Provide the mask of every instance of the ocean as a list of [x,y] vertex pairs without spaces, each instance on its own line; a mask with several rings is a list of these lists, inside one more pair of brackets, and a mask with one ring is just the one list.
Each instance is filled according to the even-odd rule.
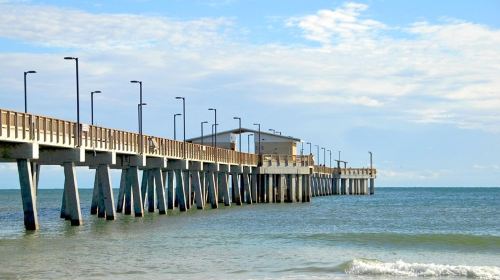
[[40,231],[24,232],[22,206],[19,190],[0,190],[0,279],[272,279],[500,279],[500,188],[377,188],[375,196],[338,196],[316,197],[309,203],[283,204],[259,204],[200,210],[192,209],[185,214],[170,210],[167,216],[149,213],[142,218],[117,214],[116,221],[107,221],[89,215],[92,190],[82,189],[80,195],[84,225],[79,227],[71,227],[68,222],[59,218],[62,190],[40,190],[38,200]]

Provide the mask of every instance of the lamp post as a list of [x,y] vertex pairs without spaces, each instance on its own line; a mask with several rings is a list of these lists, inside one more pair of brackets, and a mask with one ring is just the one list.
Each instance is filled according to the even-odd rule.
[[78,57],[64,57],[65,60],[75,60],[76,70],[76,83],[77,103],[77,123],[76,136],[77,140],[76,141],[77,145],[75,146],[79,147],[81,145],[80,132],[80,117],[79,98],[79,72],[78,61]]
[[282,135],[280,131],[276,131],[275,133],[281,135]]
[[185,146],[186,138],[186,120],[185,103],[185,97],[176,97],[176,99],[182,100],[183,106],[183,114],[182,112],[183,118],[183,144],[184,158],[186,158],[186,150]]
[[181,115],[183,114],[178,113],[176,114],[174,114],[174,140],[178,140],[176,138],[176,118]]
[[98,90],[96,91],[92,91],[91,94],[91,125],[94,125],[94,94],[99,93],[100,93],[102,92]]
[[255,123],[252,125],[258,126],[258,145],[259,143],[258,152],[260,156],[261,153],[261,124],[259,123]]
[[214,141],[215,155],[215,162],[219,161],[218,160],[217,142],[216,136],[217,134],[217,112],[216,108],[210,108],[207,110],[212,111],[214,111],[214,133],[212,133],[213,137],[214,137]]
[[309,145],[309,155],[312,155],[312,143],[311,142],[307,142],[305,143]]
[[24,103],[25,113],[27,113],[27,81],[27,74],[33,74],[38,72],[31,70],[29,71],[25,71],[24,74]]
[[319,153],[319,149],[320,149],[319,145],[314,145],[317,149],[317,159],[318,165],[320,162]]
[[247,135],[247,152],[250,153],[250,137],[255,135],[252,133],[251,133]]
[[373,155],[371,151],[368,151],[368,152],[370,156],[370,175],[372,175],[373,165],[373,160],[372,162],[373,156]]
[[242,151],[241,146],[241,117],[233,117],[233,119],[238,120],[239,124],[239,152],[241,152]]
[[143,151],[143,141],[142,124],[142,107],[148,105],[145,103],[139,103],[138,106],[138,122],[140,138],[139,145],[140,143],[140,151],[139,151],[142,155]]
[[323,150],[323,156],[324,154],[323,161],[323,166],[326,166],[326,161],[325,163],[326,155],[326,150],[323,146],[321,149]]
[[142,140],[143,142],[142,135],[142,106],[143,102],[142,85],[142,81],[134,80],[133,80],[129,82],[131,83],[135,83],[139,84],[140,95],[139,98],[139,105],[138,109],[139,109],[138,113],[139,117],[139,133],[141,137],[140,140],[140,146],[141,144],[140,152],[142,155],[142,146],[143,148]]
[[331,150],[327,150],[329,153],[329,166],[331,169],[332,165],[332,151]]
[[204,124],[208,124],[208,121],[204,121],[202,122],[201,123],[201,145],[204,145]]

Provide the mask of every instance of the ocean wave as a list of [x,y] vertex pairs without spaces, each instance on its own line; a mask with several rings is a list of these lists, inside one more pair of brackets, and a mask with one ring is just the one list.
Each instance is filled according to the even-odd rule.
[[456,265],[451,265],[428,263],[430,264],[420,263],[408,263],[401,260],[394,262],[382,262],[377,260],[363,259],[355,259],[345,264],[345,271],[347,274],[358,275],[379,275],[399,277],[459,277],[477,279],[500,279],[500,267],[492,266],[478,266]]
[[370,244],[376,246],[418,247],[420,248],[425,247],[438,249],[442,249],[476,251],[489,251],[500,252],[500,236],[482,235],[454,234],[415,234],[393,233],[322,233],[316,234],[297,236],[302,240],[311,240],[323,242],[327,242],[357,244]]

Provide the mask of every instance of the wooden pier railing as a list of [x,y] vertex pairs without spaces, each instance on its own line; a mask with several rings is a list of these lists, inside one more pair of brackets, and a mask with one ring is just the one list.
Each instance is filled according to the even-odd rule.
[[314,165],[313,169],[315,173],[333,174],[346,175],[363,175],[376,176],[376,169],[364,168],[333,168],[322,166]]
[[[140,134],[136,133],[90,125],[80,124],[81,136],[81,146],[86,149],[100,151],[115,151],[121,153],[137,154],[142,153],[148,156],[161,156],[180,159],[184,158],[194,160],[235,164],[251,165],[256,166],[259,161],[258,155],[246,153],[203,145],[184,142],[146,135],[142,135],[142,150]],[[0,109],[0,139],[13,142],[36,142],[42,145],[68,148],[77,146],[76,131],[76,123],[59,119]]]

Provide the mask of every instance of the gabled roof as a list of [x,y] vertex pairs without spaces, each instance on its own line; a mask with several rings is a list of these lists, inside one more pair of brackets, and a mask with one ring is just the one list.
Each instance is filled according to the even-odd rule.
[[[301,139],[296,138],[289,136],[282,135],[270,133],[265,131],[261,131],[260,134],[263,135],[273,136],[274,137],[286,139],[297,142],[301,142]],[[240,129],[238,128],[235,129],[219,132],[215,135],[232,134],[238,134],[240,133]],[[259,132],[260,131],[254,129],[244,128],[242,126],[241,131],[241,133],[254,133],[256,136]],[[185,140],[191,142],[193,141],[199,140],[201,140],[201,135],[200,137],[196,137],[188,139]],[[203,136],[203,138],[213,137],[211,136],[214,134],[208,134]]]

